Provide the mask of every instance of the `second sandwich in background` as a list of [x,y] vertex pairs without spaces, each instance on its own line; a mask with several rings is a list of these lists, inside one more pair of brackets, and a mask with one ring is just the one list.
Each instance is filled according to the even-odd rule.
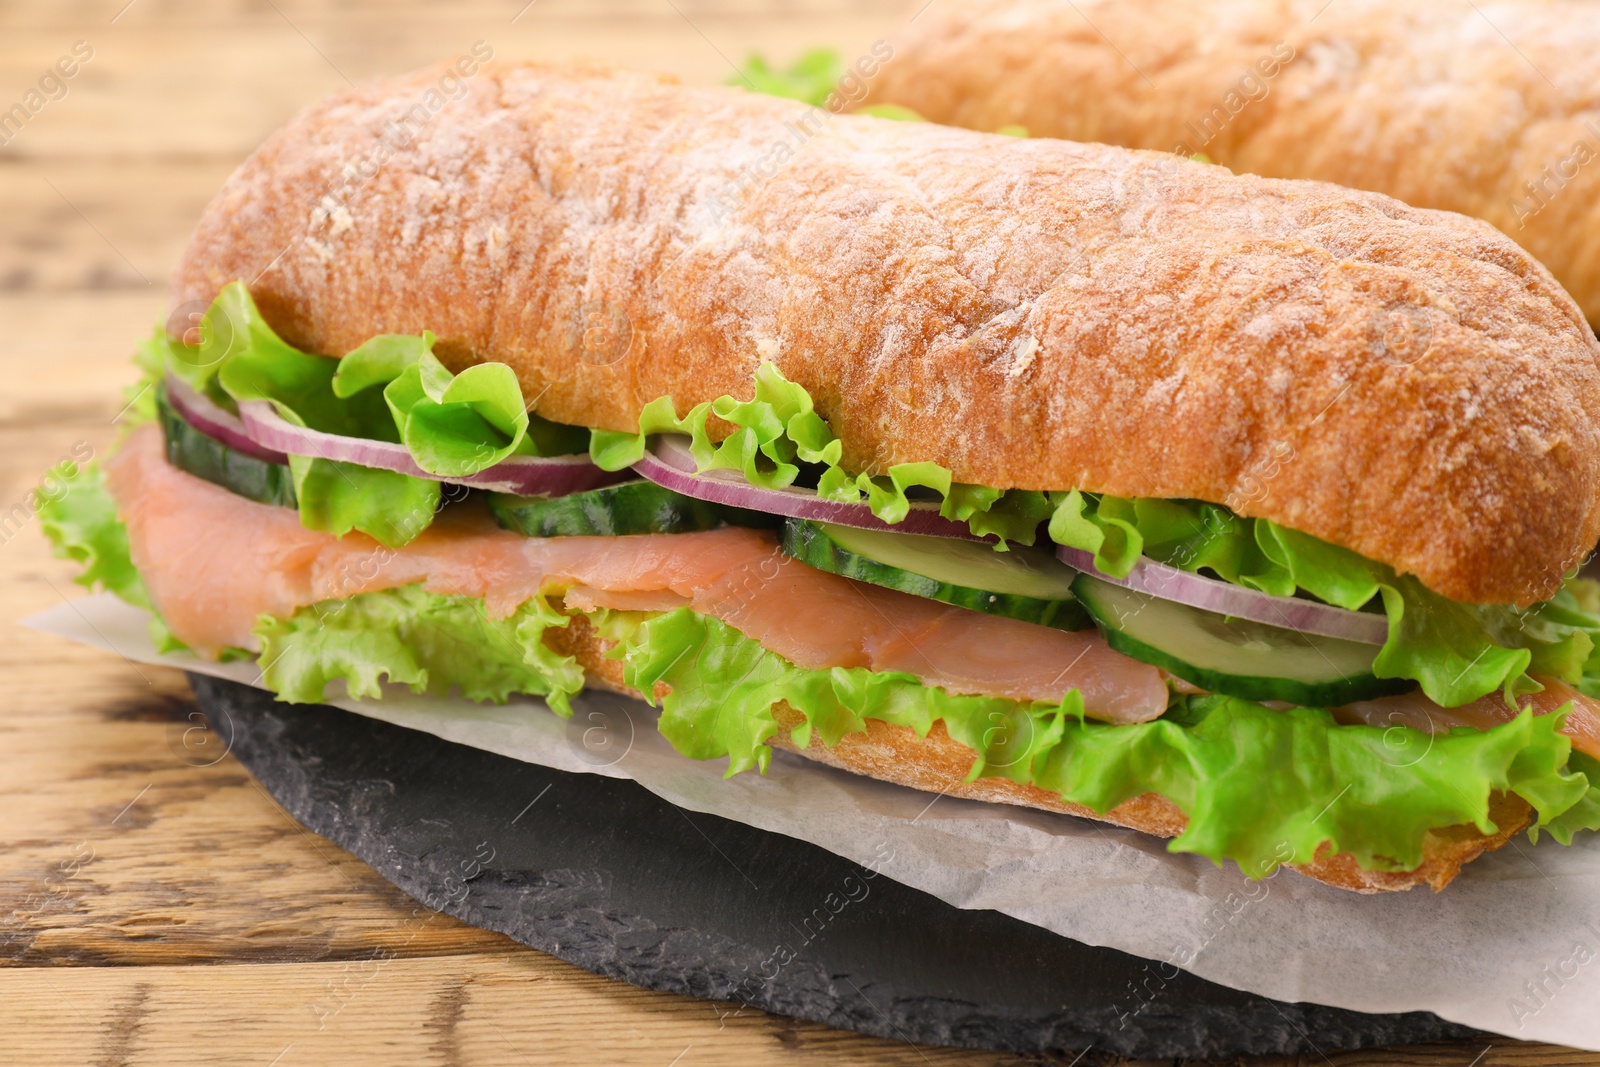
[[1451,0],[1303,0],[945,0],[918,15],[875,81],[870,102],[907,106],[932,121],[990,131],[1019,124],[1033,135],[1203,155],[1240,173],[1323,180],[1393,195],[1413,205],[1471,214],[1495,225],[1546,264],[1579,303],[1591,324],[1600,323],[1600,5],[1534,0],[1475,5]]

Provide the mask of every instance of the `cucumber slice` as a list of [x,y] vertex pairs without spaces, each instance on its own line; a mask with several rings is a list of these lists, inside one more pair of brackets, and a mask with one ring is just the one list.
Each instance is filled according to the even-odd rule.
[[500,526],[533,537],[580,536],[619,536],[656,533],[681,533],[711,529],[725,524],[774,526],[774,519],[684,496],[641,478],[585,492],[556,497],[523,497],[505,494],[491,494],[488,506]]
[[1092,622],[1076,600],[1071,586],[1076,573],[1044,552],[1019,546],[1000,553],[987,543],[935,536],[870,530],[793,518],[785,523],[781,548],[787,554],[818,569],[986,613],[1072,630],[1086,628]]
[[190,425],[167,402],[164,393],[157,391],[158,420],[164,435],[166,458],[174,467],[225,488],[236,494],[261,503],[289,507],[297,507],[292,475],[287,465],[269,462],[234,450]]
[[1314,707],[1334,707],[1355,701],[1406,691],[1416,684],[1405,679],[1378,679],[1371,671],[1379,646],[1305,633],[1238,619],[1141,593],[1082,573],[1073,584],[1079,599],[1101,629],[1111,647],[1131,657],[1164,668],[1176,676],[1212,692],[1254,700],[1273,700]]

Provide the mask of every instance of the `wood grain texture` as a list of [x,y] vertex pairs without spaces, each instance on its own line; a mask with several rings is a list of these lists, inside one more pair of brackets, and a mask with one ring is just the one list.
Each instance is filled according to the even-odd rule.
[[[720,1004],[645,991],[589,975],[537,952],[417,906],[344,851],[296,826],[230,757],[214,760],[181,677],[18,629],[11,622],[76,594],[70,566],[51,559],[31,516],[0,528],[0,1061],[31,1064],[486,1064],[574,1063],[988,1065],[1074,1062],[905,1046]],[[113,439],[130,346],[160,316],[167,275],[200,208],[234,164],[299,105],[355,78],[409,68],[481,36],[509,54],[549,57],[586,53],[712,82],[751,46],[788,58],[813,41],[863,48],[898,18],[895,3],[677,1],[687,20],[663,0],[593,3],[541,0],[512,24],[522,0],[436,5],[366,0],[338,5],[140,0],[111,23],[125,1],[0,5],[0,102],[7,106],[74,40],[91,39],[97,51],[65,98],[48,104],[0,154],[0,323],[0,516],[20,501],[39,473],[81,441],[101,450]],[[1600,1056],[1494,1041],[1250,1061],[1253,1066],[1409,1064],[1418,1067],[1595,1067]]]

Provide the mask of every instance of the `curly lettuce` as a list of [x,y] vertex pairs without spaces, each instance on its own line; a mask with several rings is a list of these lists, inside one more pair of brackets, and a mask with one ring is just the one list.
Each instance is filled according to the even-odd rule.
[[[851,70],[837,50],[822,48],[809,50],[787,68],[773,66],[760,53],[751,53],[744,64],[724,84],[743,85],[759,93],[800,101],[819,108],[827,106]],[[858,107],[853,113],[899,121],[926,122],[925,118],[913,109],[893,103],[879,103]],[[995,132],[1023,137],[1029,136],[1022,126],[1005,126]]]
[[383,682],[407,685],[414,693],[442,695],[454,689],[470,700],[503,702],[515,692],[543,696],[558,714],[571,716],[570,698],[584,687],[584,672],[573,658],[556,652],[542,640],[547,629],[566,626],[570,620],[541,597],[533,597],[505,619],[490,618],[481,599],[428,593],[419,586],[407,586],[312,604],[284,620],[263,614],[253,632],[260,639],[263,682],[285,702],[321,702],[330,683],[342,679],[350,697],[381,698]]
[[336,397],[353,401],[379,386],[401,440],[422,470],[444,477],[464,477],[476,474],[514,455],[558,455],[585,451],[589,442],[587,430],[551,423],[528,412],[515,371],[502,362],[479,363],[453,375],[432,353],[434,335],[425,331],[422,336],[384,335],[373,338],[341,358],[331,384]]
[[1410,575],[1397,575],[1392,568],[1265,519],[1243,519],[1221,505],[1181,500],[1134,500],[1074,491],[1049,494],[1054,508],[1047,528],[1052,541],[1094,554],[1095,568],[1118,578],[1127,574],[1142,555],[1192,572],[1207,571],[1227,581],[1283,597],[1302,591],[1349,611],[1380,605],[1389,621],[1389,634],[1372,668],[1378,677],[1415,679],[1430,698],[1444,706],[1459,706],[1501,689],[1509,700],[1539,688],[1529,672],[1553,676],[1582,688],[1600,680],[1600,600],[1586,582],[1571,578],[1555,597],[1523,612],[1507,606],[1462,604],[1437,594]]
[[913,727],[924,737],[935,721],[944,720],[952,736],[979,753],[967,780],[991,774],[1024,781],[1034,759],[1060,739],[1063,721],[1083,719],[1082,695],[1072,690],[1058,704],[1017,702],[1006,698],[956,694],[922,685],[912,674],[856,668],[800,669],[722,621],[685,608],[651,617],[619,612],[600,612],[601,633],[618,644],[610,654],[623,661],[626,684],[650,695],[658,682],[672,687],[662,704],[660,731],[681,753],[696,759],[728,758],[727,777],[755,767],[765,772],[772,752],[764,742],[779,730],[771,708],[784,701],[807,716],[793,734],[796,743],[807,744],[814,729],[830,748],[845,735],[863,731],[868,717]]
[[732,85],[744,85],[760,93],[796,100],[821,108],[848,69],[841,55],[834,49],[819,48],[807,51],[788,68],[775,67],[758,53],[751,53],[744,64],[725,83]]
[[958,694],[922,685],[913,675],[856,668],[809,670],[796,666],[721,621],[682,608],[662,615],[601,612],[600,632],[617,643],[610,654],[623,662],[626,683],[648,695],[665,682],[659,730],[682,754],[699,759],[727,758],[729,775],[767,766],[772,750],[765,743],[781,729],[771,711],[781,701],[804,717],[791,736],[797,745],[809,744],[814,730],[829,748],[873,719],[909,727],[922,737],[940,720],[953,737],[977,752],[966,780],[993,775],[1045,788],[1101,813],[1149,791],[1170,798],[1188,816],[1188,826],[1170,848],[1237,863],[1251,876],[1264,877],[1283,863],[1307,862],[1323,847],[1350,853],[1367,869],[1412,869],[1419,864],[1426,831],[1465,823],[1492,834],[1489,804],[1493,792],[1513,792],[1537,811],[1535,826],[1565,842],[1578,830],[1600,827],[1600,763],[1572,753],[1569,739],[1558,732],[1565,715],[1534,716],[1530,711],[1489,731],[1459,729],[1434,737],[1409,729],[1340,725],[1323,709],[1297,708],[1280,711],[1234,697],[1181,697],[1166,716],[1151,722],[1118,726],[1087,720],[1076,691],[1055,705]]
[[162,653],[186,648],[171,633],[156,608],[132,560],[126,527],[117,515],[115,503],[103,484],[103,475],[97,463],[81,468],[70,462],[64,465],[60,491],[52,493],[41,492],[38,513],[42,530],[57,557],[77,562],[82,571],[73,581],[91,590],[100,588],[151,614],[149,630],[153,642]]
[[[157,364],[226,407],[245,401],[267,401],[290,424],[348,437],[403,444],[420,469],[441,479],[471,476],[513,455],[553,455],[584,451],[589,439],[586,429],[556,425],[529,413],[514,371],[503,363],[482,363],[454,375],[433,354],[434,335],[378,335],[339,359],[304,352],[288,344],[265,322],[244,284],[236,281],[223,288],[202,319],[198,344],[189,345],[170,338],[160,328],[143,349],[144,362]],[[356,529],[392,547],[406,543],[429,524],[441,501],[440,481],[315,456],[291,455],[289,461],[303,525],[341,535]]]
[[[636,433],[594,430],[590,440],[590,458],[604,470],[619,470],[639,462],[651,435],[685,434],[699,471],[737,469],[753,486],[776,489],[793,485],[801,473],[800,463],[812,465],[818,495],[824,499],[865,503],[886,523],[900,523],[909,512],[914,491],[923,490],[940,498],[943,517],[968,522],[976,534],[998,534],[1002,550],[1007,540],[1033,545],[1041,521],[1048,514],[1044,494],[1025,491],[1004,491],[956,483],[950,470],[931,461],[891,465],[882,475],[846,473],[841,463],[843,445],[817,411],[807,389],[787,379],[773,362],[763,360],[753,374],[753,398],[741,401],[729,395],[698,404],[680,418],[671,396],[661,397],[644,406]],[[716,442],[706,428],[712,415],[735,427],[731,434]]]
[[[1307,862],[1325,848],[1350,853],[1367,869],[1411,869],[1419,864],[1427,831],[1464,824],[1492,834],[1491,795],[1505,791],[1525,799],[1536,812],[1534,828],[1568,844],[1576,831],[1600,829],[1600,763],[1576,753],[1559,729],[1565,714],[1521,716],[1487,731],[1459,729],[1433,737],[1407,728],[1339,725],[1327,711],[1303,707],[1279,711],[1228,696],[1178,697],[1166,716],[1146,724],[1114,725],[1087,720],[1076,691],[1055,704],[949,693],[903,673],[853,668],[801,669],[719,620],[682,608],[666,613],[599,611],[590,616],[623,666],[626,683],[648,695],[664,684],[659,729],[676,750],[692,759],[726,759],[728,775],[769,766],[770,740],[781,728],[772,709],[782,702],[802,716],[789,737],[803,747],[815,736],[830,748],[874,719],[910,728],[924,738],[937,721],[977,755],[965,779],[996,776],[1044,788],[1101,813],[1145,792],[1166,796],[1188,816],[1188,826],[1169,848],[1237,864],[1252,877],[1264,877],[1282,864]],[[544,632],[569,620],[540,597],[506,619],[490,620],[477,599],[437,595],[411,586],[313,605],[282,621],[265,615],[258,625],[265,681],[285,701],[319,702],[329,684],[342,679],[351,696],[379,698],[384,680],[434,694],[455,688],[470,699],[502,701],[515,692],[544,695],[562,716],[584,681],[581,667],[543,644]]]

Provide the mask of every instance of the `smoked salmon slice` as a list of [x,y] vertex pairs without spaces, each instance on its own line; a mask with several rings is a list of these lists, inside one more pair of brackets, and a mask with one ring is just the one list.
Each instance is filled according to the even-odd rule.
[[1561,732],[1571,738],[1574,749],[1600,759],[1600,703],[1554,678],[1533,676],[1544,687],[1543,691],[1523,696],[1517,708],[1509,707],[1500,693],[1492,693],[1467,704],[1445,709],[1417,691],[1355,703],[1333,710],[1337,721],[1385,727],[1404,726],[1432,734],[1458,727],[1486,730],[1509,721],[1530,705],[1535,714],[1548,714],[1572,704]]

